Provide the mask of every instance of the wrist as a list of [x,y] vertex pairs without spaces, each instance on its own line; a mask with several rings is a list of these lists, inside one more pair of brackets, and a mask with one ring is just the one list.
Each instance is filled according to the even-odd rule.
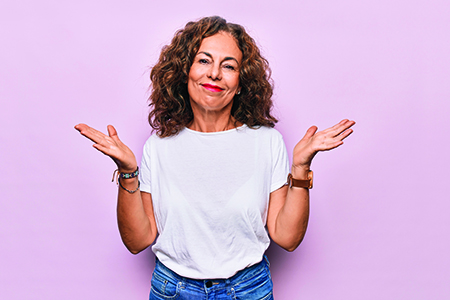
[[[118,171],[117,176],[117,182],[120,187],[121,188],[127,192],[131,194],[132,194],[138,191],[140,187],[140,183],[138,179],[139,172],[139,168],[137,166],[135,172],[126,172],[128,173]],[[130,187],[136,185],[136,180],[137,182],[137,186],[136,188],[132,188]]]
[[135,178],[128,178],[126,179],[122,178],[118,178],[118,183],[119,181],[125,186],[131,186],[135,185],[138,180],[139,182],[139,178],[137,177],[133,177]]
[[308,174],[310,170],[310,166],[309,164],[307,165],[293,165],[291,169],[291,173],[293,178],[298,179],[306,179],[308,178]]
[[120,184],[119,180],[121,179],[127,181],[128,181],[131,179],[138,179],[139,172],[139,168],[137,166],[136,169],[134,171],[130,172],[124,172],[118,169],[117,169],[114,171],[112,181],[116,180],[116,183]]
[[118,172],[123,174],[127,174],[136,172],[138,170],[138,166],[136,164],[135,166],[127,167],[118,167]]
[[118,184],[121,189],[131,194],[133,194],[138,191],[140,187],[140,183],[137,177],[133,177],[135,178],[126,179],[126,180],[119,178],[118,180]]
[[[291,173],[288,175],[287,184],[289,188],[293,187],[300,188],[312,189],[313,185],[313,171],[309,170],[308,170],[305,177],[301,178],[297,177],[297,178],[292,174]],[[295,176],[299,176],[298,172]]]

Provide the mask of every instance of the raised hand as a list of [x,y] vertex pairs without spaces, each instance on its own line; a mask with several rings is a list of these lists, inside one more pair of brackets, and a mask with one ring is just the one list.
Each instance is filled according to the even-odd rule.
[[110,157],[116,163],[118,167],[120,172],[130,173],[135,171],[137,167],[136,159],[134,154],[119,138],[115,129],[112,125],[107,125],[108,135],[106,135],[99,131],[85,124],[79,124],[74,127],[81,133],[81,134],[96,143],[92,146],[104,154]]
[[308,169],[315,155],[320,151],[327,151],[335,148],[343,144],[343,140],[350,135],[354,131],[350,128],[356,123],[353,121],[345,119],[335,125],[322,131],[317,132],[318,128],[315,126],[310,127],[307,131],[305,135],[294,148],[293,155],[293,167],[298,168]]

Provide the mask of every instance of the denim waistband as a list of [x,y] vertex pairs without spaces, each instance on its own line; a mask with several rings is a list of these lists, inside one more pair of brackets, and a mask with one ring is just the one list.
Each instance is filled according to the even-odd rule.
[[269,266],[268,258],[264,255],[263,259],[258,263],[237,272],[236,274],[229,278],[223,279],[194,279],[181,276],[169,269],[156,258],[155,272],[160,272],[167,276],[172,278],[174,281],[195,286],[202,289],[205,287],[209,288],[210,287],[217,285],[223,286],[223,284],[228,285],[234,285],[247,279],[252,277],[256,274],[262,271],[264,268]]

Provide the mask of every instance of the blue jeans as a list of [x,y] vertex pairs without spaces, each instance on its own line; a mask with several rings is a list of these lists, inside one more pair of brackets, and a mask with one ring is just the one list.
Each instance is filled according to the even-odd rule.
[[241,299],[250,300],[273,300],[273,285],[269,268],[269,263],[265,255],[263,260],[257,264],[240,271],[232,277],[225,279],[197,280],[183,277],[170,270],[157,260],[151,283],[150,300],[184,299],[201,300],[221,300],[225,299],[230,300],[237,300]]

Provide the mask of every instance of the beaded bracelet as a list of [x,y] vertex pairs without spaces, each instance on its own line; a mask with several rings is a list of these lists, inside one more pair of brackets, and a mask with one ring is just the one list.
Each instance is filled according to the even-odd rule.
[[112,181],[116,180],[116,184],[118,184],[118,180],[119,178],[126,179],[134,178],[138,176],[139,174],[139,167],[137,167],[136,171],[131,173],[125,173],[121,172],[117,169],[114,171]]
[[114,171],[112,181],[116,180],[116,184],[117,184],[123,189],[128,192],[132,194],[136,192],[140,187],[140,182],[138,179],[138,187],[134,190],[132,191],[127,189],[121,184],[120,179],[128,179],[137,177],[139,174],[139,167],[137,167],[136,171],[131,173],[125,173],[121,172],[117,169]]

